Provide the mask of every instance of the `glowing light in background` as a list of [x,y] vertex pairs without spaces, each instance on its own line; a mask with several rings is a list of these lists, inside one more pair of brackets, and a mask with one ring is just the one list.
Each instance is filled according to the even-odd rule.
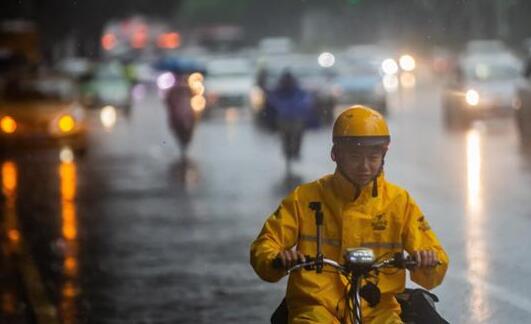
[[74,129],[75,125],[75,121],[73,117],[70,115],[65,115],[61,116],[58,122],[59,129],[64,133],[66,133],[70,132]]
[[191,73],[187,80],[190,87],[193,87],[194,83],[199,82],[203,82],[204,80],[204,78],[202,74],[198,72]]
[[381,67],[383,72],[387,75],[393,75],[397,73],[398,71],[398,65],[394,59],[390,58],[383,60]]
[[332,53],[326,52],[324,52],[319,55],[318,60],[319,65],[326,68],[331,67],[335,64],[335,57]]
[[413,71],[416,67],[416,63],[413,57],[409,55],[402,55],[399,59],[399,64],[401,69],[407,72],[409,72]]
[[465,99],[468,104],[472,106],[477,106],[479,103],[480,98],[479,93],[475,90],[471,89],[467,91],[465,95]]
[[103,107],[100,113],[100,120],[105,129],[109,130],[113,128],[115,126],[117,119],[117,112],[115,107],[108,105],[110,106],[107,106]]
[[181,39],[179,34],[175,32],[171,32],[169,33],[165,33],[158,36],[157,41],[157,46],[161,48],[170,49],[174,49],[179,47],[181,43]]
[[157,79],[157,85],[160,90],[166,90],[174,86],[176,82],[176,80],[172,72],[165,72],[160,75]]
[[110,50],[114,48],[116,44],[116,38],[113,33],[108,33],[104,35],[103,35],[101,39],[101,44],[104,50]]
[[191,88],[193,94],[196,95],[203,95],[205,91],[205,89],[204,85],[200,82],[195,82]]
[[202,74],[198,72],[195,72],[190,75],[187,80],[188,84],[194,95],[203,95],[205,90],[203,83],[204,78]]
[[206,100],[203,96],[199,95],[195,95],[197,96],[192,97],[190,103],[192,107],[192,109],[196,112],[201,112],[205,109],[206,105]]
[[15,132],[17,128],[17,124],[15,120],[12,117],[8,116],[4,116],[0,121],[0,127],[3,132],[9,134],[11,134]]

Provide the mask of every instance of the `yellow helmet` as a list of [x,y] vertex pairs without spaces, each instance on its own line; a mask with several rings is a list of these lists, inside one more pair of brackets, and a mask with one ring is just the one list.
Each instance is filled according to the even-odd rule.
[[333,131],[333,142],[336,144],[342,142],[350,143],[361,146],[370,145],[388,145],[390,141],[390,133],[386,122],[382,115],[376,111],[366,106],[360,105],[356,105],[349,108],[339,115],[334,124]]

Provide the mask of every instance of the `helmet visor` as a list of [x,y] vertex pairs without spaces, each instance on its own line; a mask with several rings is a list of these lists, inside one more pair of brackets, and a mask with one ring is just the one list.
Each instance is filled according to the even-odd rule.
[[333,138],[333,144],[343,144],[359,146],[365,146],[388,145],[390,142],[390,136],[337,136]]

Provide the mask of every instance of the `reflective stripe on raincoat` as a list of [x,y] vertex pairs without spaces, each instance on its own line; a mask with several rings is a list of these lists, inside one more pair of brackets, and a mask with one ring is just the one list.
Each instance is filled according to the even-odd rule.
[[[272,269],[272,261],[281,251],[294,248],[306,255],[314,256],[316,252],[316,229],[314,212],[308,207],[311,201],[321,202],[324,215],[323,238],[322,250],[325,257],[344,263],[342,256],[347,248],[358,247],[367,247],[374,250],[376,257],[389,253],[405,250],[409,253],[418,250],[435,250],[442,264],[432,269],[420,269],[411,273],[412,280],[427,289],[433,288],[441,283],[448,267],[448,257],[413,198],[403,189],[386,181],[383,175],[378,176],[378,197],[371,197],[373,182],[365,187],[358,198],[354,201],[354,187],[338,171],[333,175],[328,175],[314,182],[299,186],[288,196],[282,202],[276,211],[268,218],[256,240],[251,244],[251,263],[257,274],[265,281],[275,282],[283,278],[283,271]],[[303,270],[293,272],[289,278],[286,296],[290,316],[290,320],[300,312],[317,312],[324,307],[326,311],[339,319],[346,318],[345,305],[346,280],[335,272],[318,273]],[[399,314],[400,308],[393,296],[405,289],[405,270],[390,269],[387,274],[382,273],[378,275],[378,286],[382,294],[381,302],[372,309],[362,300],[363,317],[367,319],[373,318],[382,312],[392,310]]]

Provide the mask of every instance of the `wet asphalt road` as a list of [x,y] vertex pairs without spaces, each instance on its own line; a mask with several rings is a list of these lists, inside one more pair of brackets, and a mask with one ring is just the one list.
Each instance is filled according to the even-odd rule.
[[[22,323],[27,321],[23,305],[33,305],[32,299],[49,306],[46,311],[67,323],[265,323],[283,295],[285,281],[275,284],[260,282],[248,264],[248,247],[266,218],[295,183],[310,180],[333,171],[334,165],[329,159],[330,128],[308,133],[304,141],[302,160],[294,165],[296,176],[287,180],[277,137],[256,130],[247,113],[238,110],[219,114],[200,123],[186,164],[180,160],[176,144],[166,126],[165,113],[156,94],[148,92],[147,96],[135,104],[130,119],[121,118],[111,132],[96,127],[88,154],[72,163],[61,163],[55,151],[13,153],[2,161],[3,197],[2,225],[5,254],[20,249],[32,257],[45,293],[36,299],[19,290],[27,271],[5,270],[2,279],[2,315]],[[392,95],[389,122],[394,140],[386,164],[387,178],[409,190],[423,209],[451,258],[451,266],[444,284],[435,290],[441,299],[439,310],[452,323],[531,323],[531,284],[527,279],[531,273],[529,255],[531,220],[531,154],[521,150],[512,120],[505,119],[476,124],[467,132],[447,132],[440,123],[439,86],[420,83],[416,89]],[[31,263],[2,258],[6,268],[32,268]],[[30,292],[40,286],[30,279]]]

